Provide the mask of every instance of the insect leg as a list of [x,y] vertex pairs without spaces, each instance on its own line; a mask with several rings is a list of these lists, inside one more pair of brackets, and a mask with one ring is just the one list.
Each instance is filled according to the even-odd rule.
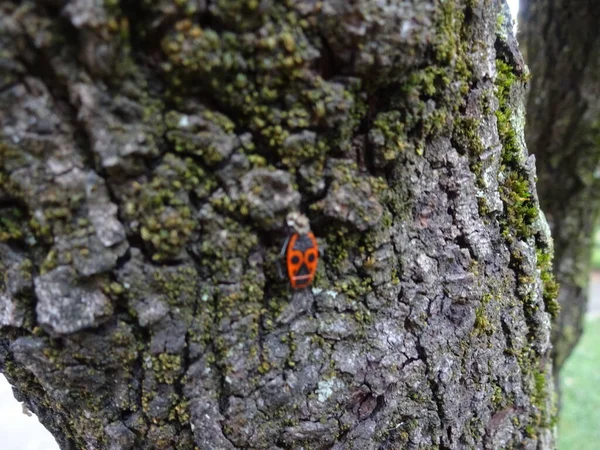
[[282,265],[285,259],[285,254],[290,240],[290,236],[288,236],[285,241],[279,256],[279,260],[276,261],[276,265],[279,278],[284,278],[284,274],[283,272]]
[[280,258],[284,258],[291,236],[288,236],[285,241],[281,250],[280,254]]

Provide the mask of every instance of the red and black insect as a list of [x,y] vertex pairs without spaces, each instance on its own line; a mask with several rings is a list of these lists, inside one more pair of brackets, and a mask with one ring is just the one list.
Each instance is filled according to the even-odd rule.
[[311,231],[306,216],[296,213],[290,213],[287,218],[287,222],[293,232],[287,240],[282,251],[285,256],[288,278],[293,289],[302,289],[311,285],[317,269],[318,261],[318,247],[316,239],[314,235]]

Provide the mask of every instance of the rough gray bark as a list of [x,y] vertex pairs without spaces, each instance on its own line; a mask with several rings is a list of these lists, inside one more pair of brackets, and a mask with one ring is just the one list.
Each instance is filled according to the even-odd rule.
[[555,241],[555,270],[560,289],[558,300],[562,308],[553,332],[555,374],[560,369],[581,336],[586,307],[593,234],[600,209],[600,179],[598,171],[600,160],[600,86],[598,82],[600,67],[599,39],[597,32],[600,21],[600,3],[593,1],[578,2],[576,7],[569,1],[527,0],[521,3],[520,42],[533,76],[528,99],[526,137],[529,148],[536,156],[538,163],[538,186],[542,208],[546,214]]
[[[554,412],[549,319],[555,311],[549,272],[553,246],[534,191],[534,160],[528,157],[523,138],[523,98],[527,74],[512,34],[506,6],[497,1],[391,2],[213,0],[141,2],[56,1],[0,3],[0,197],[2,210],[0,256],[5,275],[0,288],[0,368],[15,386],[15,392],[54,434],[64,449],[500,449],[552,449]],[[313,289],[291,293],[276,272],[277,255],[286,236],[283,217],[293,209],[306,213],[324,251]]]

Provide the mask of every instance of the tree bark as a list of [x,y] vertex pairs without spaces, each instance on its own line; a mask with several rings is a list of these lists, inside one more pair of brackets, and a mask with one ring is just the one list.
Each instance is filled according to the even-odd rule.
[[593,235],[600,208],[600,181],[597,169],[600,159],[599,145],[600,91],[597,74],[600,68],[600,55],[596,30],[600,22],[600,4],[591,0],[580,3],[574,9],[572,3],[563,1],[529,0],[521,3],[520,41],[528,64],[533,75],[528,99],[526,137],[529,148],[539,161],[538,186],[542,208],[546,214],[555,242],[555,270],[557,279],[561,287],[558,298],[562,310],[553,331],[555,375],[559,370],[581,336],[586,307]]
[[[551,317],[556,311],[551,273],[552,242],[536,196],[534,161],[527,155],[523,135],[526,70],[516,46],[506,5],[495,0],[434,2],[199,0],[156,2],[61,0],[38,2],[0,2],[0,170],[0,260],[5,273],[0,292],[0,368],[15,387],[15,395],[40,417],[64,449],[511,449],[552,449],[554,416],[550,333]],[[284,218],[290,210],[306,213],[323,252],[313,288],[292,292],[276,272],[279,251],[287,235]]]

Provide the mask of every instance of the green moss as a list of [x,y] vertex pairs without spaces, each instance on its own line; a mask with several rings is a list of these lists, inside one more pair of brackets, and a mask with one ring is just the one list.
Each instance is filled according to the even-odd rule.
[[[510,242],[516,239],[530,239],[536,231],[539,212],[539,206],[532,195],[534,188],[529,175],[524,168],[524,154],[519,139],[518,120],[511,106],[511,96],[514,89],[518,89],[520,84],[525,82],[524,76],[518,76],[504,60],[496,59],[497,77],[495,83],[499,106],[496,115],[499,136],[502,144],[502,162],[501,169],[503,173],[500,188],[501,198],[504,204],[504,214],[500,221],[503,236]],[[536,437],[540,428],[550,428],[552,412],[547,410],[549,389],[546,374],[538,370],[539,355],[527,344],[524,348],[515,350],[531,401],[537,408],[523,428],[529,437]],[[537,263],[543,285],[543,297],[546,311],[554,318],[559,310],[556,298],[558,288],[551,271],[552,249],[541,249],[537,248]],[[522,298],[526,321],[530,319],[534,307],[534,292],[529,292]],[[533,286],[534,278],[521,273],[517,273],[519,286]],[[521,261],[522,256],[513,250],[512,258],[517,269]],[[535,323],[530,323],[530,327],[536,327]]]
[[511,123],[513,112],[508,106],[502,107],[496,111],[496,115],[499,135],[503,144],[502,161],[504,167],[512,168],[521,162],[522,159],[521,152],[517,139],[516,131]]
[[[237,217],[235,216],[247,217],[249,213],[249,208],[246,196],[244,195],[240,195],[235,199],[233,199],[229,196],[224,195],[220,196],[214,196],[210,198],[210,204],[213,206],[215,210],[226,215]],[[261,189],[259,186],[257,189]]]
[[553,256],[551,252],[547,250],[537,248],[537,266],[540,271],[541,277],[543,284],[543,297],[546,310],[555,321],[560,311],[560,306],[557,300],[559,289],[559,285],[556,280],[552,270],[552,262]]
[[[463,154],[467,154],[469,158],[471,171],[475,174],[477,185],[481,188],[485,188],[484,182],[482,177],[483,165],[481,157],[485,149],[479,133],[480,121],[472,117],[459,117],[454,122],[452,140],[455,147]],[[482,216],[487,215],[487,206],[483,197],[478,197],[479,207],[479,211]]]
[[503,12],[497,15],[496,24],[496,33],[501,34],[502,34],[504,29],[505,17]]
[[499,385],[494,385],[494,389],[492,397],[492,402],[496,409],[500,408],[501,407],[503,403],[504,397],[502,389]]
[[190,417],[189,408],[189,401],[183,401],[176,404],[169,414],[169,420],[174,421],[176,420],[183,425],[186,426],[189,424]]
[[556,411],[552,410],[548,410],[549,396],[550,389],[548,385],[547,374],[542,371],[534,371],[533,376],[533,388],[531,396],[531,401],[538,411],[532,416],[532,421],[526,428],[528,434],[534,433],[540,428],[547,428],[551,427],[556,419]]
[[489,334],[493,334],[495,331],[495,326],[490,322],[487,311],[487,307],[493,297],[489,292],[482,297],[481,303],[478,307],[475,312],[474,334],[477,335],[482,333]]
[[108,294],[113,294],[117,296],[123,293],[124,291],[124,287],[120,283],[114,282],[109,283],[104,289],[105,293]]
[[219,279],[228,279],[231,275],[232,266],[235,262],[236,258],[246,261],[251,251],[258,245],[258,236],[249,228],[242,225],[237,221],[227,218],[225,218],[216,230],[209,230],[221,237],[218,241],[208,239],[202,241],[199,249],[200,261],[203,267],[207,268],[217,284]]
[[542,372],[538,372],[534,374],[534,391],[532,399],[533,403],[540,409],[545,408],[545,403],[547,399],[547,386],[546,375]]
[[0,242],[3,242],[21,240],[24,236],[23,229],[24,213],[18,208],[6,208],[1,210],[0,211]]
[[485,197],[479,197],[477,198],[478,206],[478,210],[481,216],[483,217],[487,216],[490,212],[490,210],[488,202]]
[[159,382],[169,384],[173,384],[178,379],[181,374],[182,369],[181,362],[181,356],[171,354],[163,353],[152,357],[152,368]]
[[511,88],[518,79],[517,75],[513,71],[512,67],[502,59],[498,58],[496,60],[496,71],[497,69],[495,84],[497,92],[497,96],[500,101],[500,106],[501,108],[506,106],[506,102],[510,93]]
[[527,238],[531,237],[533,233],[532,226],[537,218],[539,213],[539,206],[534,200],[531,193],[533,189],[528,178],[518,171],[514,171],[509,173],[501,188],[501,198],[507,207],[506,214],[506,225],[505,232],[509,229],[520,238]]
[[[30,241],[33,237],[45,244],[52,244],[54,235],[72,235],[76,237],[85,236],[88,224],[82,224],[83,217],[80,210],[84,200],[85,193],[55,188],[48,188],[40,198],[40,207],[41,215],[28,219],[26,209],[18,207],[6,207],[0,210],[0,242],[13,241]],[[8,199],[8,204],[12,201],[19,204],[23,204],[29,202],[25,195],[31,194],[22,191],[19,185],[13,181],[5,171],[5,165],[12,165],[19,164],[26,151],[20,150],[16,153],[12,147],[5,146],[0,141],[0,195]]]
[[369,278],[347,277],[342,281],[337,282],[334,286],[335,291],[344,293],[349,299],[355,299],[360,298],[372,291],[372,280]]
[[173,269],[157,270],[153,272],[153,278],[156,283],[157,287],[156,291],[163,294],[169,304],[173,306],[190,306],[195,302],[197,295],[197,287],[196,282],[198,274],[195,268],[188,266]]
[[310,161],[317,161],[323,164],[329,151],[329,145],[323,140],[319,140],[316,142],[299,141],[284,145],[278,148],[277,152],[282,163],[288,167],[292,168],[296,168]]
[[524,385],[524,389],[529,397],[531,404],[535,407],[532,411],[527,422],[524,425],[525,432],[532,437],[536,436],[540,428],[547,428],[551,427],[555,412],[551,404],[549,396],[553,389],[552,382],[549,383],[551,375],[539,369],[539,358],[534,349],[527,346],[516,353],[517,359],[523,375]]
[[[179,22],[162,40],[162,49],[169,62],[163,65],[173,92],[179,96],[186,95],[186,89],[200,85],[206,87],[206,92],[223,109],[237,111],[236,124],[252,132],[260,142],[260,151],[269,159],[273,154],[291,170],[313,160],[322,160],[329,149],[346,145],[364,115],[361,101],[357,99],[352,86],[347,88],[339,83],[327,81],[308,70],[314,62],[316,52],[304,30],[308,23],[302,19],[285,3],[276,3],[267,8],[255,8],[256,1],[234,2],[221,0],[210,12],[228,24],[226,31],[202,27],[187,21]],[[209,164],[218,161],[206,148],[198,149],[197,145],[179,132],[171,132],[170,136],[177,149],[199,153]],[[314,130],[324,126],[328,131],[316,142],[290,146],[288,142],[304,130]],[[260,32],[252,25],[262,24]]]
[[[383,156],[392,159],[397,152],[393,144],[404,148],[405,136],[411,136],[412,148],[421,155],[428,139],[447,129],[452,118],[459,114],[469,87],[471,76],[470,64],[467,56],[468,28],[464,20],[464,10],[451,2],[444,2],[439,7],[435,29],[437,33],[432,43],[432,61],[425,68],[411,72],[402,84],[401,96],[392,96],[392,107],[402,112],[402,129],[392,129],[394,136],[387,136]],[[434,100],[437,107],[430,109],[430,100]]]
[[295,367],[294,356],[295,358],[295,352],[297,347],[295,341],[295,332],[287,332],[289,333],[281,338],[281,342],[284,344],[288,344],[289,349],[289,353],[285,363],[287,367]]
[[[0,141],[0,197],[4,197],[7,204],[12,200],[21,202],[23,199],[23,194],[18,184],[13,181],[5,170],[5,166],[8,164],[14,165],[23,163],[23,152],[17,148],[6,144]],[[8,206],[0,209],[0,242],[22,241],[30,232],[27,228],[26,216],[27,212],[16,206]]]
[[403,151],[407,146],[407,137],[405,131],[405,119],[400,111],[389,111],[391,112],[379,113],[374,120],[371,132],[372,136],[381,136],[384,142],[377,146],[377,150],[380,154],[379,156],[383,161],[388,162],[396,159],[399,153]]
[[176,208],[171,209],[173,197],[168,191],[164,191],[155,195],[150,201],[163,204],[156,209],[156,214],[148,215],[144,215],[140,232],[141,238],[152,246],[154,252],[152,259],[157,261],[166,259],[172,256],[176,256],[183,247],[193,231],[195,225],[191,218],[191,209],[184,207],[180,209]]
[[9,174],[6,171],[8,166],[19,167],[26,165],[27,161],[26,155],[19,147],[9,144],[0,140],[0,190],[2,190],[14,197],[20,197],[20,191],[17,185],[10,178]]
[[505,173],[504,181],[501,185],[501,197],[505,205],[505,216],[502,222],[504,236],[509,239],[514,237],[525,240],[533,235],[533,225],[539,214],[539,206],[534,200],[531,194],[534,188],[531,184],[528,173],[522,166],[523,158],[521,146],[518,141],[517,132],[512,122],[514,114],[509,105],[511,88],[515,82],[521,81],[513,72],[511,66],[501,59],[496,59],[497,76],[495,82],[499,104],[499,108],[496,112],[498,131],[502,146],[502,169]]
[[125,213],[130,220],[139,222],[139,234],[153,252],[152,258],[157,261],[168,259],[177,256],[185,246],[196,226],[188,198],[188,193],[193,192],[199,197],[206,197],[214,186],[214,179],[206,177],[204,171],[189,158],[184,160],[178,158],[173,155],[166,155],[162,163],[157,169],[154,177],[150,182],[143,184],[134,183],[133,193],[125,207]]
[[346,261],[349,256],[349,251],[354,248],[357,248],[360,237],[357,233],[353,233],[346,227],[343,226],[331,231],[326,235],[327,247],[327,252],[324,257],[328,260],[329,265],[332,267],[339,267]]
[[31,218],[28,224],[32,232],[35,237],[43,242],[52,243],[53,239],[52,231],[50,225],[46,223],[42,224],[35,218]]
[[40,270],[40,274],[44,274],[52,270],[57,266],[58,262],[58,253],[56,249],[51,249],[46,256],[41,265]]
[[271,368],[271,364],[266,360],[263,360],[260,364],[258,368],[258,370],[259,374],[263,375],[269,372]]
[[460,117],[455,120],[453,130],[453,139],[460,150],[466,151],[467,154],[471,156],[478,157],[482,154],[485,149],[481,140],[479,132],[480,121],[471,117]]

